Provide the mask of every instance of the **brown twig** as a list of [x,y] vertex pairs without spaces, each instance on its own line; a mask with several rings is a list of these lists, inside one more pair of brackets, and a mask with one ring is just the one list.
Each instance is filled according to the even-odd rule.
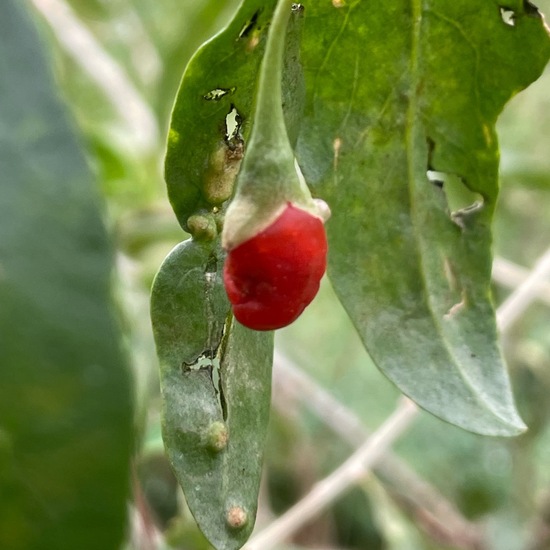
[[[441,544],[449,545],[462,550],[482,550],[486,548],[482,528],[463,517],[453,504],[444,497],[437,489],[417,475],[409,466],[390,451],[386,451],[382,460],[374,466],[373,471],[382,482],[397,504],[412,517],[428,536]],[[331,430],[345,441],[353,448],[357,448],[371,435],[358,417],[289,360],[276,350],[275,358],[274,395],[274,406],[288,411],[288,401],[299,402],[322,420]]]

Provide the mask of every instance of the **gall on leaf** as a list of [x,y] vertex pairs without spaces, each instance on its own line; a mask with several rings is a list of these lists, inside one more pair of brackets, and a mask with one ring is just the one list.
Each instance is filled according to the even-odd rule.
[[246,327],[257,330],[274,330],[288,325],[294,321],[312,301],[318,292],[321,279],[326,270],[327,242],[323,219],[288,202],[282,213],[266,228],[229,251],[224,267],[224,284],[235,318]]

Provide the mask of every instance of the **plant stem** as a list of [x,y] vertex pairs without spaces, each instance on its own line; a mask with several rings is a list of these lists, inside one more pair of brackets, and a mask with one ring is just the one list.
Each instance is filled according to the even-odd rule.
[[279,0],[274,11],[268,34],[266,47],[260,69],[251,134],[245,149],[244,159],[237,180],[235,197],[227,209],[222,237],[222,245],[227,251],[252,237],[270,225],[282,212],[288,203],[292,203],[316,216],[320,217],[318,208],[303,178],[299,176],[296,169],[294,152],[289,140],[284,117],[281,91],[288,23],[293,10],[291,0]]
[[[493,261],[492,274],[492,278],[495,283],[505,288],[514,290],[522,284],[530,275],[530,270],[507,259],[502,257],[496,256]],[[550,305],[550,282],[543,280],[540,285],[536,299],[547,305]]]
[[290,536],[299,528],[361,479],[399,436],[404,432],[418,412],[417,406],[407,399],[402,397],[396,410],[372,436],[334,472],[315,486],[310,493],[276,520],[263,531],[254,537],[244,546],[242,550],[268,550],[276,547]]
[[499,307],[497,311],[497,323],[502,334],[506,333],[511,327],[523,314],[540,293],[543,285],[550,272],[550,247],[538,259],[534,268],[525,280]]
[[[388,449],[380,460],[372,468],[373,472],[382,482],[398,506],[432,539],[457,549],[471,550],[484,548],[482,527],[470,521],[461,515],[452,502],[448,500],[431,484],[417,475],[406,463]],[[355,450],[371,435],[356,415],[278,350],[276,345],[274,360],[274,384],[273,399],[275,408],[288,412],[289,406],[305,407],[319,418],[329,428]]]
[[[282,107],[282,93],[281,86],[286,33],[288,22],[290,16],[292,4],[291,0],[279,0],[275,9],[269,30],[266,47],[260,70],[257,100],[254,117],[254,123],[248,147],[253,151],[265,142],[271,147],[275,142],[279,145],[282,136],[287,136]],[[288,143],[288,138],[284,141]]]

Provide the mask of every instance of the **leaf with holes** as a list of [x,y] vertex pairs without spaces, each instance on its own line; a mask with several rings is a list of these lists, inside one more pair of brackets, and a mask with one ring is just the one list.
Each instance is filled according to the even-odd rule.
[[[248,137],[257,76],[264,49],[269,23],[276,1],[252,0],[245,2],[228,27],[198,50],[186,69],[172,114],[165,166],[165,175],[170,201],[180,223],[185,230],[189,230],[187,223],[189,217],[199,212],[206,212],[223,203],[233,194],[233,185],[243,153],[243,141]],[[296,140],[305,92],[302,73],[298,61],[301,17],[295,17],[289,26],[283,89],[286,119],[291,141]]]
[[[538,76],[548,56],[548,41],[537,13],[525,3],[515,7],[511,20],[494,4],[462,0],[451,5],[442,1],[377,3],[335,1],[306,4],[303,38],[289,41],[284,102],[291,141],[296,142],[300,164],[316,195],[326,198],[335,214],[329,225],[329,272],[338,293],[378,366],[404,391],[427,410],[466,429],[486,434],[513,435],[524,428],[515,410],[504,365],[497,344],[494,314],[489,295],[490,255],[490,225],[497,193],[498,150],[493,125],[506,100]],[[228,318],[229,307],[221,282],[223,258],[218,234],[249,135],[256,82],[274,1],[246,0],[229,27],[198,51],[186,70],[173,113],[166,162],[166,176],[170,200],[182,227],[192,233],[194,239],[178,246],[161,267],[153,288],[152,317],[160,360],[165,444],[198,524],[216,546],[238,549],[252,528],[269,397],[271,336],[250,331]],[[305,99],[297,48],[306,68]]]
[[230,549],[239,548],[249,536],[254,524],[264,439],[269,415],[272,345],[272,336],[249,330],[235,322],[226,324],[229,308],[222,280],[223,255],[221,250],[209,244],[189,240],[175,247],[162,266],[154,282],[151,308],[155,339],[161,367],[161,385],[163,401],[163,437],[169,458],[194,516],[207,538],[218,548]]
[[513,405],[506,369],[499,350],[490,290],[491,254],[491,223],[498,192],[498,148],[494,122],[507,101],[539,76],[549,57],[550,42],[540,14],[529,2],[509,1],[504,9],[495,1],[462,0],[454,2],[432,0],[409,2],[401,1],[381,3],[337,1],[307,4],[302,51],[307,87],[306,112],[298,143],[298,159],[308,182],[329,204],[334,214],[329,224],[329,277],[377,366],[406,394],[431,413],[466,429],[484,434],[513,435],[525,429]]
[[[161,385],[163,400],[163,436],[169,457],[195,519],[206,536],[218,548],[239,548],[248,537],[254,524],[270,398],[273,333],[253,332],[232,320],[222,277],[225,255],[220,246],[218,233],[242,158],[244,145],[248,137],[257,76],[265,45],[266,33],[276,1],[262,2],[247,1],[227,28],[198,51],[186,69],[172,116],[166,161],[166,179],[171,202],[180,223],[194,237],[173,250],[159,270],[152,293],[151,311],[156,344],[161,366]],[[289,27],[285,67],[285,115],[292,139],[296,140],[305,89],[298,60],[301,17],[294,17]]]

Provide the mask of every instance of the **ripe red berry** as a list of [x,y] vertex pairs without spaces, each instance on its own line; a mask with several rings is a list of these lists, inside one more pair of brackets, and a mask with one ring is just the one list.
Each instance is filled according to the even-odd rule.
[[272,330],[283,327],[293,322],[313,299],[319,290],[320,281],[326,269],[327,242],[323,221],[318,217],[289,203],[283,212],[270,226],[229,251],[224,268],[224,284],[236,318],[243,325],[256,330]]

